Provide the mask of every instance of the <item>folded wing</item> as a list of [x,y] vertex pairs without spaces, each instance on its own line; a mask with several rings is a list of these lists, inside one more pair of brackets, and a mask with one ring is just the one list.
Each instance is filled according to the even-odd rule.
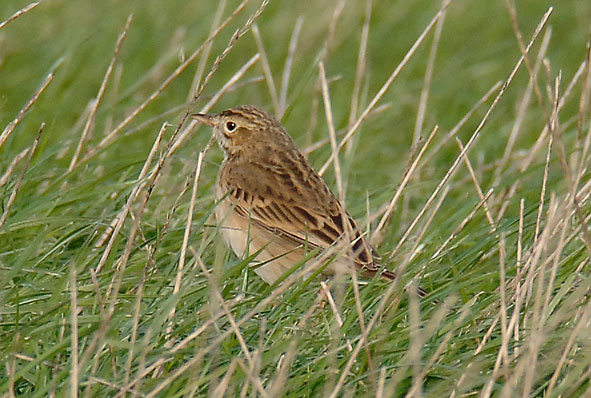
[[[352,259],[356,267],[370,274],[375,274],[380,266],[374,261],[373,250],[361,234],[354,221],[346,212],[318,174],[309,166],[298,169],[290,166],[286,159],[281,159],[276,162],[271,162],[267,159],[262,163],[244,162],[229,163],[225,170],[228,174],[224,179],[227,183],[228,198],[233,204],[238,214],[249,219],[259,227],[267,230],[280,237],[292,241],[294,245],[308,245],[308,247],[325,249],[346,238],[352,253]],[[391,280],[395,275],[387,271],[381,275]]]

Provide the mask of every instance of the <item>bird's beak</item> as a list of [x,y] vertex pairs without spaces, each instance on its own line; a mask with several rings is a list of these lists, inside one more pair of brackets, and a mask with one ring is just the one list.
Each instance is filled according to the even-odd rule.
[[203,114],[199,113],[197,114],[192,114],[191,117],[196,120],[202,123],[213,127],[214,126],[216,125],[216,119],[214,114]]

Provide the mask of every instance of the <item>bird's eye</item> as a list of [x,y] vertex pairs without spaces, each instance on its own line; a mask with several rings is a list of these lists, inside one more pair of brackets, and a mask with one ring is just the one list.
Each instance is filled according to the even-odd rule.
[[228,121],[225,125],[226,131],[229,132],[233,132],[235,131],[237,127],[236,123],[232,122],[233,121]]

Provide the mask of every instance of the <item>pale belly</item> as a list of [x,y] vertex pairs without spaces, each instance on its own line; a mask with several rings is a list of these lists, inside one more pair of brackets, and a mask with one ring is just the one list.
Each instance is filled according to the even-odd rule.
[[[272,284],[295,265],[301,261],[312,250],[273,234],[267,230],[259,227],[248,219],[236,213],[230,200],[224,199],[216,207],[214,213],[224,241],[240,259],[260,251],[250,264],[256,266],[255,271],[265,282]],[[324,270],[324,274],[334,274],[337,269],[339,273],[353,272],[355,267],[349,258],[342,256],[338,257]],[[222,198],[226,195],[217,188],[215,197]]]
[[286,272],[303,257],[304,253],[303,249],[295,246],[291,247],[283,247],[276,242],[272,235],[249,223],[246,219],[235,213],[229,201],[224,200],[215,208],[215,214],[223,239],[227,246],[231,247],[235,254],[241,258],[255,253],[261,249],[262,250],[251,263],[256,265],[255,271],[265,282],[272,284]]

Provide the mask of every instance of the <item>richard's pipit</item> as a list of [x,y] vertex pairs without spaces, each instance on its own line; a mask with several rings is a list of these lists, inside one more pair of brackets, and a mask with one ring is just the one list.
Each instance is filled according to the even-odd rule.
[[[215,215],[225,241],[239,257],[261,251],[256,258],[256,263],[264,263],[254,270],[266,283],[273,283],[314,248],[323,250],[340,243],[341,249],[335,260],[325,269],[325,273],[343,272],[348,273],[360,270],[367,275],[373,275],[380,269],[374,258],[374,252],[342,205],[301,153],[279,121],[267,113],[253,106],[243,106],[226,110],[218,114],[194,114],[194,119],[213,127],[217,141],[226,154],[219,172],[216,188],[216,197],[220,202],[215,209]],[[385,270],[380,275],[388,279],[394,279],[395,273]]]

